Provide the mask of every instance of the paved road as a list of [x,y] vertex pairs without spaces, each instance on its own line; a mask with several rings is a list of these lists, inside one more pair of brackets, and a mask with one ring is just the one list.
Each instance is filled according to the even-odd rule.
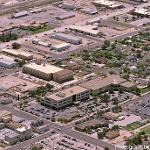
[[[93,22],[95,20],[99,20],[100,18],[105,19],[121,14],[129,12],[131,9],[132,11],[134,7],[132,5],[131,7],[125,8],[120,11],[121,10],[118,10],[112,13],[110,13],[107,15],[103,15],[96,17],[95,17],[92,19],[87,19],[83,21],[78,21],[80,22],[75,23],[75,25],[83,25],[87,22]],[[65,30],[65,28],[67,28],[71,25],[64,25],[61,27],[59,27],[51,30],[36,34],[37,35],[31,35],[17,40],[14,42],[22,43],[27,39],[31,40],[32,39],[43,36],[45,34],[50,34],[55,32],[53,31],[58,32],[60,32]],[[9,41],[11,42],[2,43],[0,46],[0,48],[4,48],[8,46],[6,45],[10,45],[15,41]],[[140,7],[149,6],[150,4],[150,2],[146,3],[136,6],[139,8]]]
[[[87,135],[74,130],[67,126],[63,126],[55,123],[53,122],[51,122],[45,119],[44,121],[51,126],[49,127],[54,129],[56,133],[60,132],[68,135],[73,137],[87,142],[96,146],[103,147],[107,146],[108,148],[109,146],[110,150],[115,150],[115,146],[113,145],[100,140],[90,137]],[[29,140],[22,143],[20,143],[9,148],[6,149],[8,150],[18,150],[23,147],[27,145],[29,145],[35,142],[43,139],[51,135],[51,132],[48,132],[40,136]],[[23,117],[27,119],[36,120],[34,119],[39,119],[39,117],[37,117],[28,113],[20,111],[21,110],[14,109],[11,105],[7,105],[7,106],[0,107],[0,109],[3,109],[11,111],[13,114],[17,114],[18,116]],[[62,129],[60,130],[62,131],[58,131],[58,128]]]

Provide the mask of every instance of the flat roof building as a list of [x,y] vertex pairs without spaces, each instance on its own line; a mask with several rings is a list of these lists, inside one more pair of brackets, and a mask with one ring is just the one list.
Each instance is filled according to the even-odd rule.
[[93,3],[97,6],[103,6],[113,9],[118,8],[122,8],[123,6],[123,5],[118,3],[118,2],[106,0],[95,0]]
[[83,13],[85,13],[90,15],[94,15],[98,13],[97,9],[95,8],[83,8],[79,10]]
[[51,49],[54,50],[59,51],[57,52],[61,52],[65,50],[70,48],[71,44],[63,42],[63,43],[58,44],[54,45],[52,45]]
[[16,66],[16,63],[13,58],[3,55],[0,55],[0,66],[3,67],[7,68],[11,68]]
[[22,50],[18,50],[10,49],[4,48],[6,49],[2,49],[2,52],[6,54],[20,58],[26,60],[32,60],[33,58],[33,54],[30,53]]
[[73,86],[75,87],[71,87],[67,89],[65,89],[61,91],[50,95],[45,97],[45,98],[42,102],[43,104],[56,109],[60,109],[66,106],[70,105],[74,102],[76,101],[87,100],[89,97],[90,93],[88,89],[80,87],[81,86]]
[[2,138],[1,137],[2,140],[7,142],[9,145],[13,145],[17,143],[18,141],[19,143],[19,134],[16,132],[10,129],[6,128],[4,128],[3,130],[2,128],[0,135]]
[[92,27],[90,26],[77,26],[73,25],[69,27],[70,30],[76,32],[82,33],[86,35],[96,36],[100,35],[100,32],[97,30],[92,29]]
[[76,4],[72,1],[64,1],[62,4],[62,8],[72,10],[76,8]]
[[35,63],[29,63],[31,64],[24,65],[23,70],[24,73],[30,74],[39,78],[46,80],[54,80],[54,81],[56,80],[58,82],[63,82],[67,80],[71,80],[69,79],[73,77],[73,73],[70,71],[66,71],[66,69],[64,69],[57,67],[53,65],[45,64],[41,64],[39,65]]
[[68,13],[61,14],[57,16],[56,15],[56,19],[62,20],[70,18],[75,17],[75,13],[73,12],[66,12]]
[[12,18],[17,18],[24,17],[30,14],[29,13],[28,11],[21,11],[19,12],[18,12],[12,15]]
[[62,33],[57,33],[53,35],[54,38],[65,41],[66,42],[68,42],[75,45],[78,45],[82,43],[82,38],[76,37],[78,36],[73,36],[68,34]]
[[73,79],[73,72],[71,70],[65,69],[57,72],[53,75],[53,79],[55,82],[62,83]]
[[[107,77],[102,79],[100,78],[96,78],[94,79],[80,84],[79,86],[84,87],[90,90],[94,93],[104,92],[105,91],[110,90],[108,89],[112,86],[120,86],[127,90],[131,88],[132,87],[133,87],[133,83],[129,82],[129,83],[126,82],[126,80],[117,75],[111,75]],[[129,85],[129,87],[127,86],[128,85]],[[131,87],[130,86],[131,85]]]

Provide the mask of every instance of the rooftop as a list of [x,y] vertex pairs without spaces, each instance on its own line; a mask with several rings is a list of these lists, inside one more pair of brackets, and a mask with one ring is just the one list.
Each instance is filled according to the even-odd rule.
[[111,75],[103,79],[99,78],[96,78],[92,80],[85,82],[79,85],[82,87],[83,87],[93,90],[99,89],[107,86],[113,84],[119,84],[125,82],[125,80],[116,75]]
[[6,53],[17,56],[21,55],[22,57],[22,55],[28,57],[34,55],[30,53],[22,50],[17,50],[4,48],[4,49],[1,50],[5,53]]
[[57,71],[61,71],[64,69],[54,66],[55,65],[43,64],[39,65],[35,63],[31,63],[23,66],[29,68],[36,70],[36,71],[40,71],[40,72],[49,74],[59,72]]
[[58,101],[62,100],[63,99],[67,98],[80,93],[85,92],[88,90],[79,86],[75,86],[67,89],[65,89],[61,91],[48,96],[47,97],[48,99],[52,99]]
[[0,63],[4,63],[10,65],[15,63],[14,59],[10,57],[4,55],[0,55]]
[[87,26],[77,26],[73,25],[69,27],[70,29],[82,31],[88,33],[95,35],[98,35],[99,33],[99,31],[97,30],[92,29],[92,27],[90,26],[85,25]]

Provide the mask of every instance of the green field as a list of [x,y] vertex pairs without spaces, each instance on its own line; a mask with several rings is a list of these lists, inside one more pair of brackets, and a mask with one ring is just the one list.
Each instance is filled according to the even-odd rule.
[[141,131],[143,131],[147,134],[150,135],[150,124],[149,126],[142,128]]
[[39,33],[50,30],[51,29],[53,28],[49,26],[44,26],[40,28],[29,28],[24,30],[32,34],[36,34]]
[[128,125],[125,127],[124,128],[129,131],[135,130],[136,129],[142,126],[138,123],[140,122],[135,122],[133,123],[132,123]]

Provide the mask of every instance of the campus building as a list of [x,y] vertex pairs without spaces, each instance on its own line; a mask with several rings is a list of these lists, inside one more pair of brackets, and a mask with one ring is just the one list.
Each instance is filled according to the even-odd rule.
[[126,80],[117,75],[111,75],[107,77],[102,79],[103,78],[97,78],[81,83],[79,86],[89,89],[94,94],[98,94],[98,93],[107,91],[111,88],[115,88],[119,87],[123,89],[124,90],[128,91],[134,88],[135,87],[137,86],[134,83],[126,81]]
[[33,75],[33,76],[46,80],[50,81],[51,80],[61,83],[69,80],[73,79],[73,73],[72,71],[60,68],[53,65],[46,64],[42,64],[30,63],[31,64],[24,65],[23,70],[24,73]]
[[42,101],[43,105],[45,105],[51,107],[55,109],[60,109],[69,105],[73,104],[73,102],[78,101],[87,100],[89,98],[90,94],[89,90],[85,89],[87,88],[78,87],[80,86],[76,86],[66,89],[63,90],[58,92],[45,97],[46,98]]

